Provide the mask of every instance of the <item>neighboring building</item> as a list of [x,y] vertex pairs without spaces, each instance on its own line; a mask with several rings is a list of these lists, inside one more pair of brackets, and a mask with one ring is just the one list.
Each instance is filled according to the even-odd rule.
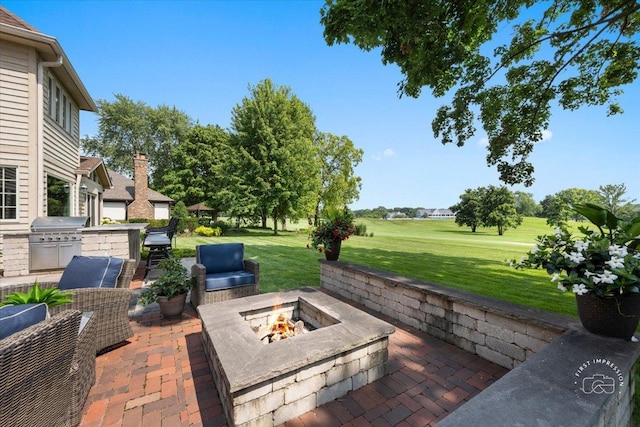
[[80,184],[79,214],[89,216],[91,226],[100,225],[103,214],[103,195],[105,190],[111,188],[111,183],[108,171],[101,158],[81,156],[80,159],[81,162],[76,171],[76,175],[81,177]]
[[393,211],[387,214],[385,219],[389,220],[392,219],[406,219],[408,218],[406,214],[402,212],[397,211]]
[[94,216],[92,223],[98,223],[100,218],[100,192],[110,184],[99,161],[87,159],[80,163],[79,110],[97,112],[97,107],[56,39],[40,32],[0,5],[0,228],[2,232],[27,231],[35,218],[43,216],[76,216],[88,213]]
[[157,219],[168,219],[170,215],[170,207],[174,200],[158,192],[148,188],[148,161],[144,155],[140,154],[134,158],[134,180],[130,179],[109,169],[108,171],[113,186],[104,192],[103,201],[104,207],[103,216],[115,220],[125,220],[134,218]]
[[425,219],[451,219],[455,218],[455,213],[448,209],[418,209],[416,212],[416,218]]

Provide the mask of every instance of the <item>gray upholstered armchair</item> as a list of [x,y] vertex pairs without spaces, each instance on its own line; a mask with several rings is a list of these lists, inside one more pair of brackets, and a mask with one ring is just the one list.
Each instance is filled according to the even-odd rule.
[[192,267],[192,274],[195,278],[195,287],[191,292],[191,303],[195,307],[201,304],[206,304],[252,295],[259,293],[259,264],[256,260],[244,259],[244,245],[240,243],[225,243],[221,244],[196,245],[196,263]]

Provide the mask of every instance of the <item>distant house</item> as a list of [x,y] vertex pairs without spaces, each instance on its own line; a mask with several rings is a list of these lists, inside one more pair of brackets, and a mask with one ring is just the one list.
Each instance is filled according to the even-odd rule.
[[103,214],[103,197],[104,191],[111,188],[111,183],[107,169],[103,162],[103,158],[94,157],[80,156],[80,165],[75,171],[77,176],[80,177],[80,198],[79,202],[80,210],[79,214],[89,216],[89,221],[91,226],[100,225]]
[[394,219],[407,219],[407,215],[405,213],[397,211],[394,211],[387,214],[386,217],[387,220]]
[[103,199],[104,208],[103,216],[114,220],[126,220],[135,218],[156,219],[168,219],[170,215],[170,209],[173,199],[153,190],[148,187],[148,161],[144,155],[138,154],[134,159],[134,179],[128,178],[112,170],[108,170],[111,181],[112,187],[105,191]]
[[450,219],[455,218],[456,214],[449,209],[418,209],[416,212],[416,218],[425,219]]
[[[97,164],[80,164],[80,110],[97,112],[97,107],[58,41],[53,37],[42,33],[0,5],[0,229],[2,233],[28,231],[35,217],[60,216],[99,215],[99,193],[110,184]],[[99,217],[92,217],[92,223],[99,221]]]

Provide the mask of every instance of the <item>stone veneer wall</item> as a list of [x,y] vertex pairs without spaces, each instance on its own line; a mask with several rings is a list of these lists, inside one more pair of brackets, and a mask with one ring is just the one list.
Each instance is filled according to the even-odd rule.
[[4,277],[27,275],[29,274],[29,249],[28,234],[12,234],[2,236],[2,253],[3,275]]
[[568,327],[572,319],[562,316],[442,286],[344,262],[328,262],[321,259],[321,286],[342,296],[418,329],[501,366],[511,369],[523,362],[531,355],[543,348],[563,333]]
[[352,390],[356,390],[383,377],[386,373],[386,363],[388,355],[388,336],[355,349],[329,357],[309,365],[233,393],[229,391],[228,385],[209,337],[203,324],[203,337],[205,351],[229,425],[237,427],[270,427],[283,424],[287,421],[343,396]]
[[[82,255],[91,256],[103,256],[107,255],[120,258],[140,260],[140,229],[145,223],[135,228],[127,228],[123,227],[116,229],[105,227],[93,227],[82,231]],[[2,240],[2,268],[4,277],[23,276],[30,274],[29,265],[29,233],[13,233],[0,236]],[[38,271],[39,274],[47,271]]]
[[[545,312],[353,264],[320,260],[322,287],[410,325],[500,365],[514,369],[438,423],[444,427],[475,425],[557,425],[591,427],[631,427],[634,404],[635,384],[635,364],[640,354],[640,344],[613,338],[603,337],[589,333],[574,319]],[[595,369],[595,373],[610,375],[616,379],[615,393],[588,393],[581,389],[580,368],[588,365]]]

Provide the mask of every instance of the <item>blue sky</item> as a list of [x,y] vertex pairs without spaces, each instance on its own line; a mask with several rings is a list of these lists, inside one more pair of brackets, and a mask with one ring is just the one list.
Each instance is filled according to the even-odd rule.
[[[362,179],[361,197],[351,208],[398,207],[444,208],[456,203],[465,189],[500,184],[497,171],[485,165],[486,150],[481,131],[462,148],[451,145],[444,146],[432,136],[431,123],[436,110],[446,100],[433,98],[427,89],[419,99],[397,97],[397,83],[403,78],[395,65],[383,66],[378,52],[364,52],[351,45],[326,46],[319,21],[320,1],[56,1],[3,0],[3,5],[42,32],[57,38],[93,98],[112,101],[117,92],[152,106],[163,104],[177,107],[202,124],[229,126],[231,111],[248,93],[247,87],[270,77],[277,85],[287,86],[313,110],[318,130],[348,137],[366,153],[356,172]],[[593,189],[605,184],[626,184],[628,198],[640,199],[640,148],[640,89],[637,81],[619,99],[625,114],[607,118],[604,108],[585,108],[572,112],[556,109],[547,132],[548,139],[538,145],[530,158],[536,169],[534,186],[527,188],[516,186],[510,189],[531,192],[536,200],[570,187]],[[81,117],[81,136],[97,134],[97,114],[83,113]]]

